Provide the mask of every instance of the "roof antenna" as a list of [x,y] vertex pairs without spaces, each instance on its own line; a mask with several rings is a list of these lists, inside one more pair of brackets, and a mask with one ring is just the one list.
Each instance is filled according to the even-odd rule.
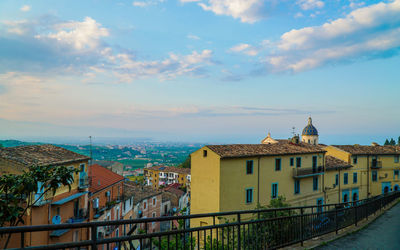
[[89,150],[90,148],[90,165],[92,165],[92,136],[89,136],[90,146]]
[[293,125],[292,130],[292,135],[295,136],[295,127]]

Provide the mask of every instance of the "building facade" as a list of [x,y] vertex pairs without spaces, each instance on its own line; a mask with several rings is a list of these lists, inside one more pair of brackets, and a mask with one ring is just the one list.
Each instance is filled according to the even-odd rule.
[[[26,225],[58,224],[59,223],[76,223],[88,221],[88,190],[89,186],[88,177],[88,165],[89,157],[72,152],[63,148],[52,145],[33,145],[31,146],[23,146],[4,148],[0,148],[0,174],[21,174],[31,166],[65,166],[70,168],[79,169],[78,173],[74,174],[74,181],[71,185],[71,190],[66,186],[60,186],[54,195],[50,192],[42,195],[43,190],[39,188],[37,192],[33,194],[34,198],[37,202],[27,214],[24,220]],[[24,234],[25,242],[25,246],[30,246],[51,244],[68,241],[76,241],[87,240],[87,229],[77,229],[75,230],[57,230],[50,232],[32,232]],[[20,243],[20,235],[13,235],[10,241],[9,247],[19,247],[19,245],[12,246]]]
[[190,168],[184,168],[164,166],[152,166],[144,169],[144,173],[146,185],[153,187],[154,189],[158,189],[162,186],[166,186],[171,184],[178,183],[185,187],[190,186],[191,180]]

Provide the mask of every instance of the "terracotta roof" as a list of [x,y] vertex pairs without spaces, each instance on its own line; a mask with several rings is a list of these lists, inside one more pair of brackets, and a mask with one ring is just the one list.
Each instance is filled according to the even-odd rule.
[[124,180],[124,177],[115,173],[112,171],[106,168],[96,164],[89,166],[89,176],[91,181],[89,189],[90,193],[94,193],[108,187],[113,185]]
[[165,172],[171,172],[185,174],[190,174],[190,168],[184,168],[169,166],[164,166],[160,165],[162,166],[154,166],[144,169],[151,170]]
[[165,188],[164,187],[163,191],[172,193],[179,197],[185,194],[185,192],[178,188],[172,187],[173,186],[169,186]]
[[350,153],[354,155],[396,155],[400,154],[400,147],[398,146],[388,146],[390,145],[384,146],[379,146],[355,145],[331,145],[334,147],[338,148],[342,150]]
[[351,168],[352,166],[352,165],[342,160],[332,156],[326,156],[325,159],[325,170],[327,171],[343,169]]
[[157,191],[148,186],[142,186],[134,184],[130,184],[124,183],[124,195],[125,199],[129,199],[129,198],[133,197],[133,202],[135,205],[145,199],[153,197],[158,195],[161,194],[161,191]]
[[62,165],[78,161],[89,160],[90,157],[76,153],[72,151],[63,148],[48,144],[42,145],[36,145],[22,146],[2,148],[0,150],[0,158],[2,158],[20,163],[27,166],[38,165],[42,166],[55,165]]
[[255,156],[281,155],[301,154],[314,153],[320,153],[327,152],[318,146],[305,143],[301,143],[297,144],[292,143],[287,140],[280,140],[279,143],[271,144],[242,144],[220,145],[207,145],[208,148],[217,154],[222,158],[252,157]]

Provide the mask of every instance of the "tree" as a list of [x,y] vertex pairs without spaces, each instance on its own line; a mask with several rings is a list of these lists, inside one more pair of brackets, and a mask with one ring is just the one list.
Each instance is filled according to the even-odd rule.
[[[54,196],[57,190],[61,185],[68,186],[70,191],[72,182],[74,181],[73,174],[78,172],[78,169],[71,169],[64,166],[53,167],[51,166],[30,166],[28,170],[19,175],[11,174],[7,174],[0,176],[0,227],[7,226],[16,226],[21,223],[24,224],[24,218],[27,212],[37,203],[50,193]],[[4,247],[6,249],[11,236],[11,234],[9,234]]]
[[191,168],[191,156],[189,155],[185,160],[184,162],[179,165],[179,167],[186,168]]
[[392,146],[396,145],[396,143],[394,139],[392,138],[391,137],[390,144],[390,145],[394,145]]
[[386,139],[384,145],[387,146],[385,145],[390,145],[390,143],[388,139]]
[[[0,148],[3,148],[3,146],[0,142]],[[399,139],[400,141],[400,136]]]
[[398,141],[397,145],[400,146],[400,136],[398,137]]

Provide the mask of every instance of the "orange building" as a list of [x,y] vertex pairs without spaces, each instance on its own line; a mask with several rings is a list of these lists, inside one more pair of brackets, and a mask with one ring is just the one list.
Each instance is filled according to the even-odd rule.
[[[96,164],[90,166],[89,177],[90,177],[89,200],[89,205],[88,205],[90,221],[103,221],[118,220],[122,219],[123,189],[124,177],[115,173],[108,169]],[[123,232],[121,226],[117,227],[114,226],[98,227],[98,238],[108,238],[121,236]]]
[[[88,221],[87,207],[88,201],[88,189],[89,185],[88,178],[87,169],[89,157],[52,145],[33,145],[31,146],[23,146],[4,148],[0,148],[0,175],[7,174],[21,174],[31,166],[35,165],[40,166],[66,166],[72,168],[79,169],[80,173],[74,174],[74,181],[71,185],[71,190],[65,186],[60,186],[55,194],[47,193],[39,199],[42,190],[38,190],[34,195],[37,200],[33,208],[28,211],[24,220],[26,225],[58,224],[59,223],[75,223]],[[81,241],[87,239],[87,229],[69,229],[67,230],[61,230],[37,232],[31,232],[24,235],[25,246],[30,246],[52,244],[69,241]],[[20,241],[20,235],[13,235],[8,246],[9,247],[19,247]]]

